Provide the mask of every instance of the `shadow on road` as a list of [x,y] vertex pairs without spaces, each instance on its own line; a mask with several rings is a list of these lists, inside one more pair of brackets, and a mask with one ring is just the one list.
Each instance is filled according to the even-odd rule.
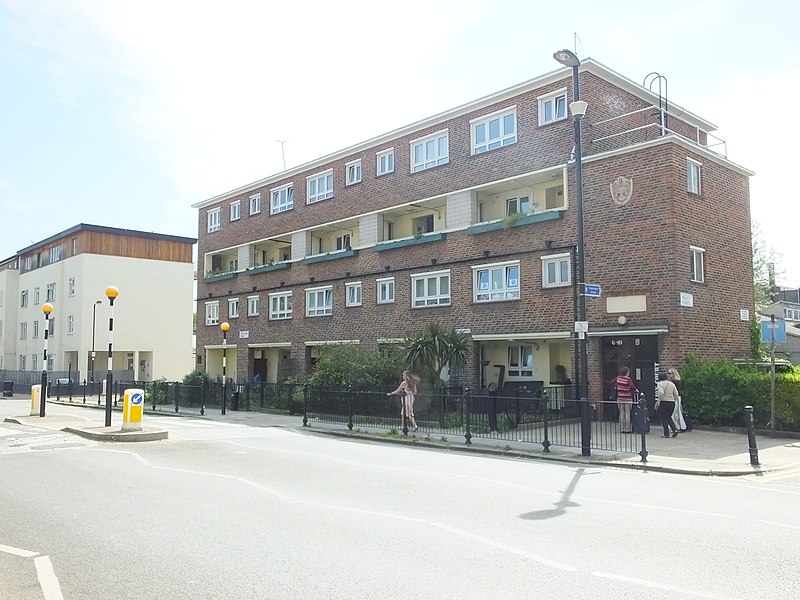
[[542,520],[554,518],[565,514],[567,508],[581,506],[569,499],[577,486],[579,480],[585,473],[586,469],[579,467],[575,472],[566,490],[563,491],[560,499],[554,504],[555,508],[539,510],[521,514],[519,518],[527,520]]

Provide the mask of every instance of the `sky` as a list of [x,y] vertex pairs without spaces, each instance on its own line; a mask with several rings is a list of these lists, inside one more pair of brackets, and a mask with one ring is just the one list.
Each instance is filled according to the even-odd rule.
[[280,3],[273,0],[0,0],[0,259],[80,222],[192,237],[197,237],[197,212],[191,205],[279,172],[362,141],[560,68],[551,54],[566,46],[639,83],[652,71],[666,77],[668,100],[714,123],[732,161],[756,173],[751,180],[752,218],[776,260],[779,284],[800,287],[800,213],[790,160],[800,132],[795,112],[785,114],[784,94],[792,98],[800,87],[800,47],[795,26],[800,10],[790,1],[700,0],[663,2],[574,0],[564,4],[531,0],[407,0],[391,3],[357,0],[298,0]]

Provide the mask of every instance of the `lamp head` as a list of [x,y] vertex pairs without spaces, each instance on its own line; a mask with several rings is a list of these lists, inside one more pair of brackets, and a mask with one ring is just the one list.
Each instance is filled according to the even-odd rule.
[[581,119],[585,116],[588,106],[588,102],[581,100],[570,102],[569,107],[570,111],[574,119]]
[[108,286],[106,289],[105,293],[108,299],[110,300],[114,299],[118,297],[119,291],[117,287],[115,286]]
[[96,300],[94,303],[95,306],[98,305],[102,304],[102,301],[100,300]]
[[570,67],[575,67],[580,66],[581,62],[577,55],[571,51],[566,49],[562,49],[554,53],[553,56],[555,60],[565,66]]
[[49,316],[51,312],[52,312],[54,307],[51,303],[46,303],[42,305],[42,310],[45,315],[45,316]]
[[230,328],[230,326],[228,322],[222,322],[220,325],[220,330],[224,332],[227,332]]

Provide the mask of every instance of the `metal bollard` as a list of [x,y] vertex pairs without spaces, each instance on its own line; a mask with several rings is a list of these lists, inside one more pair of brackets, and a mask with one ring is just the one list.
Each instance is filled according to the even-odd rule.
[[749,405],[745,407],[745,422],[747,431],[750,457],[750,464],[754,466],[759,466],[758,451],[755,434],[753,414],[753,407]]

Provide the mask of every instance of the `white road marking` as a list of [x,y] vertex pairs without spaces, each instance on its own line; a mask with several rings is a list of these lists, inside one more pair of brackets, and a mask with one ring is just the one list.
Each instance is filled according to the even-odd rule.
[[261,484],[252,481],[245,478],[240,477],[236,479],[245,484],[266,492],[274,496],[287,501],[292,501],[293,499],[291,497],[276,491]]
[[389,513],[364,509],[359,509],[347,506],[336,505],[304,500],[294,500],[293,503],[304,505],[334,510],[349,512],[399,520],[407,522],[413,522],[423,524],[427,522],[423,519],[417,518],[394,513]]
[[666,584],[609,573],[595,571],[591,573],[594,576],[633,584],[651,588],[674,592],[686,595],[714,600],[737,600],[733,597],[729,596],[722,596],[717,594]]
[[38,552],[30,551],[13,547],[0,544],[0,552],[6,553],[25,558],[33,557],[39,554]]
[[800,530],[800,526],[796,526],[772,521],[762,520],[758,520],[757,522],[764,524],[785,528],[797,530]]
[[63,596],[61,590],[59,582],[56,576],[51,562],[48,556],[34,558],[34,562],[36,569],[38,578],[45,600],[63,600]]

